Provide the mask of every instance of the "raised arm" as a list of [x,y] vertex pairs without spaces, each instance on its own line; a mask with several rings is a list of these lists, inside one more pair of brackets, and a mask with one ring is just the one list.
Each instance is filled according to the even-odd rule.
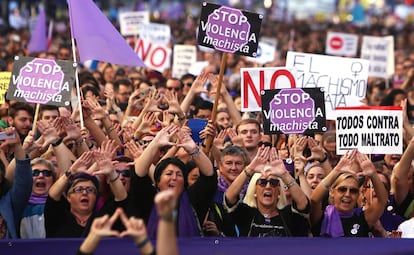
[[61,175],[57,181],[53,184],[49,190],[49,197],[56,201],[59,201],[65,190],[68,183],[70,177],[75,174],[78,173],[83,172],[87,172],[88,168],[92,162],[93,152],[86,152],[81,155],[65,173],[65,174]]
[[332,171],[320,182],[312,193],[311,198],[311,210],[310,215],[311,225],[314,225],[322,218],[323,214],[322,205],[322,201],[326,195],[329,191],[331,186],[340,174],[345,172],[349,172],[350,167],[356,154],[355,150],[351,151],[348,151],[341,159]]
[[190,105],[191,105],[195,97],[201,93],[207,93],[207,91],[204,87],[207,81],[208,77],[208,73],[203,72],[196,78],[190,88],[190,89],[180,105],[183,112],[186,114],[188,113],[190,109]]
[[395,201],[397,205],[400,205],[406,197],[409,191],[408,178],[409,171],[411,167],[411,163],[414,158],[414,137],[411,139],[398,164],[396,164],[392,172],[392,179],[391,177],[392,182],[391,183]]
[[373,201],[373,203],[366,209],[365,214],[365,218],[369,226],[372,227],[379,219],[383,213],[388,200],[388,195],[387,191],[385,187],[381,181],[378,175],[375,167],[369,158],[365,155],[358,152],[356,156],[356,160],[362,170],[363,175],[369,177],[373,185],[377,199]]
[[150,166],[151,166],[154,159],[159,152],[159,149],[165,146],[169,145],[173,145],[176,143],[170,142],[170,138],[177,132],[179,128],[175,125],[171,125],[164,128],[160,131],[158,133],[155,137],[149,144],[148,146],[139,157],[134,160],[136,174],[141,177],[148,175]]
[[225,193],[225,201],[227,205],[232,206],[237,203],[239,199],[239,195],[245,183],[249,181],[251,177],[254,173],[263,173],[264,167],[266,163],[269,156],[270,147],[260,147],[256,155],[247,167],[243,171],[243,173],[239,174],[237,178],[234,180]]

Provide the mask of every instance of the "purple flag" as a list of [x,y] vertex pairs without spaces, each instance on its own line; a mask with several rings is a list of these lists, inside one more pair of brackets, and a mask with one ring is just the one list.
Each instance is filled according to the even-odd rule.
[[145,67],[145,65],[141,59],[134,53],[133,49],[129,46],[121,35],[100,10],[91,0],[68,0],[71,29],[72,38],[75,38],[79,53],[81,62],[88,60],[98,60],[115,64],[134,66],[140,66]]
[[46,24],[46,15],[44,10],[42,8],[39,13],[34,30],[32,32],[30,41],[28,45],[28,49],[29,53],[46,51],[47,49],[47,45]]

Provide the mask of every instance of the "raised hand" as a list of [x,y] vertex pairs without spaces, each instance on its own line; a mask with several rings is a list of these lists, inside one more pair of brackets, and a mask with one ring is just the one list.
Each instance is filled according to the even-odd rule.
[[353,162],[357,152],[357,150],[351,150],[353,151],[348,151],[343,155],[338,163],[333,170],[338,171],[341,173],[349,173],[356,174],[355,171],[351,170],[351,166]]
[[227,130],[229,129],[223,129],[216,135],[213,141],[213,145],[219,150],[224,149],[224,143],[227,136]]
[[158,214],[160,219],[168,219],[166,220],[172,219],[174,210],[175,210],[177,202],[177,198],[174,196],[174,192],[170,189],[168,190],[162,191],[157,193],[154,199],[154,200]]
[[259,147],[259,148],[256,155],[255,156],[247,167],[247,168],[252,170],[257,173],[261,173],[261,174],[265,175],[264,168],[269,158],[270,148],[270,147],[261,146],[263,147]]
[[111,217],[109,215],[105,215],[101,217],[95,218],[91,226],[90,233],[100,238],[112,236],[120,237],[120,233],[116,230],[112,230],[112,226],[119,216],[119,210],[123,210],[119,207]]
[[44,139],[44,141],[42,145],[41,144],[41,149],[46,149],[51,143],[56,142],[59,138],[58,132],[57,131],[48,121],[44,120],[41,120],[37,122],[37,127],[39,131],[42,135]]
[[376,173],[376,169],[373,163],[372,162],[366,155],[359,152],[357,152],[356,155],[356,163],[357,161],[359,165],[362,170],[362,174],[365,176],[371,177],[372,175]]
[[88,169],[92,163],[93,156],[93,152],[91,151],[87,151],[89,152],[84,152],[72,165],[70,168],[70,172],[75,174],[76,173],[88,173]]
[[143,152],[143,147],[135,142],[134,140],[131,140],[126,143],[125,142],[125,146],[128,151],[132,156],[133,159],[139,158],[140,156]]
[[233,128],[229,128],[227,131],[227,133],[233,145],[239,146],[240,147],[244,147],[243,138],[239,135],[236,132]]
[[309,161],[317,160],[319,161],[325,158],[326,151],[324,149],[321,144],[318,143],[314,138],[308,137],[307,142],[309,148],[311,152],[311,156],[306,159]]
[[208,79],[208,73],[202,72],[201,74],[197,76],[190,88],[189,92],[196,94],[204,93],[208,93],[209,92],[205,89],[205,85]]
[[266,174],[266,176],[273,175],[280,177],[287,172],[287,170],[284,164],[282,159],[279,158],[276,148],[272,147],[267,147],[265,148],[270,148],[270,150],[268,154],[269,156],[269,162],[270,170],[265,172]]

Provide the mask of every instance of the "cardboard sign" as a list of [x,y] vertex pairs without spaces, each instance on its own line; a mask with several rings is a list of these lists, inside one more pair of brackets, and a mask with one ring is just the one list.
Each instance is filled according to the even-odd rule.
[[75,70],[76,64],[71,61],[57,60],[37,58],[27,57],[17,57],[16,55],[10,83],[6,98],[10,100],[15,100],[24,102],[55,105],[58,106],[68,106],[70,103],[71,87],[75,80]]
[[154,69],[160,72],[162,72],[171,65],[170,60],[171,54],[171,50],[168,46],[157,45],[148,41],[142,39],[138,39],[135,47],[135,51],[139,57],[143,60],[147,67]]
[[197,57],[197,51],[196,46],[192,45],[174,45],[173,54],[173,60],[172,77],[180,79],[183,74],[189,73],[190,69],[196,61]]
[[394,58],[394,40],[393,36],[381,37],[368,36],[364,36],[363,39],[361,49],[361,58],[369,60],[369,76],[376,77],[385,78],[389,78],[394,72],[395,67]]
[[354,34],[350,34],[333,32],[328,32],[326,42],[326,54],[340,56],[356,56],[358,47],[358,36]]
[[232,8],[204,2],[202,5],[198,35],[198,44],[204,46],[216,49],[216,50],[231,53],[235,53],[248,56],[255,57],[256,55],[261,24],[263,16],[261,15]]
[[149,12],[147,11],[137,11],[135,12],[124,12],[119,14],[120,30],[121,34],[124,36],[129,36],[138,35],[139,31],[139,28],[140,24],[145,23],[149,23]]
[[138,32],[139,38],[157,45],[166,46],[170,44],[171,36],[171,30],[169,25],[153,23],[142,23],[138,28]]
[[261,111],[261,91],[267,89],[296,88],[296,79],[295,74],[293,69],[286,68],[282,67],[271,67],[267,68],[240,68],[241,78],[241,98],[242,100],[241,111],[246,112],[257,111]]
[[403,127],[402,108],[398,106],[394,107],[372,107],[365,106],[361,107],[341,107],[336,109],[336,154],[343,155],[347,151],[356,148],[361,152],[367,154],[402,154],[403,144]]
[[12,73],[10,72],[0,72],[0,104],[4,104],[5,102],[5,95],[8,89]]
[[297,88],[293,89],[264,90],[261,97],[262,101],[263,127],[265,134],[311,134],[317,132],[323,132],[327,130],[326,126],[325,109],[323,98],[324,98],[324,94],[320,88],[304,89]]
[[361,105],[361,101],[365,98],[367,88],[367,84],[369,61],[362,59],[337,57],[314,54],[310,54],[294,52],[287,52],[286,68],[295,68],[297,72],[297,87],[306,88],[312,88],[319,87],[324,89],[325,95],[325,106],[327,118],[331,120],[335,119],[334,111],[336,107],[357,106]]

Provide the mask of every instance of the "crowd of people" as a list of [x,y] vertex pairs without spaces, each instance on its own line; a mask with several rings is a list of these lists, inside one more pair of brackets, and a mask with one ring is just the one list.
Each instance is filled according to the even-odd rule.
[[[386,30],[395,36],[395,73],[388,81],[369,78],[366,105],[402,105],[404,114],[404,151],[402,155],[365,155],[355,149],[342,156],[336,154],[335,125],[327,125],[331,130],[311,135],[264,135],[260,113],[241,113],[240,108],[240,67],[258,67],[251,59],[229,53],[222,88],[217,93],[220,52],[198,52],[198,58],[210,62],[199,75],[187,74],[175,79],[167,69],[163,73],[147,68],[127,67],[100,62],[95,70],[79,65],[80,100],[73,89],[74,104],[65,108],[40,104],[38,118],[34,119],[36,105],[6,100],[0,107],[0,125],[7,136],[0,145],[0,239],[35,238],[85,238],[77,254],[92,254],[102,237],[112,236],[119,237],[130,236],[143,254],[179,252],[174,237],[220,236],[225,237],[282,237],[295,236],[318,237],[414,237],[413,224],[414,188],[413,184],[414,130],[412,126],[414,101],[414,51],[414,33],[412,24],[408,23],[402,28],[389,27],[383,22],[361,28],[349,24],[327,25],[313,21],[288,23],[265,20],[261,35],[278,38],[278,57],[264,66],[283,66],[285,53],[290,49],[310,53],[323,53],[327,29],[366,35],[378,35]],[[0,37],[0,70],[12,71],[14,55],[69,60],[73,59],[66,31],[56,34],[50,52],[26,52],[25,43],[29,38],[26,29],[16,30],[10,29],[6,35]],[[196,22],[170,22],[177,43],[195,44],[195,35],[186,31],[196,30]],[[198,134],[190,122],[194,119],[204,119],[206,124]],[[220,97],[214,121],[212,121],[214,97]],[[289,36],[291,29],[296,31],[294,39]],[[152,245],[151,240],[157,240],[156,250]],[[211,147],[206,145],[211,138]]]

